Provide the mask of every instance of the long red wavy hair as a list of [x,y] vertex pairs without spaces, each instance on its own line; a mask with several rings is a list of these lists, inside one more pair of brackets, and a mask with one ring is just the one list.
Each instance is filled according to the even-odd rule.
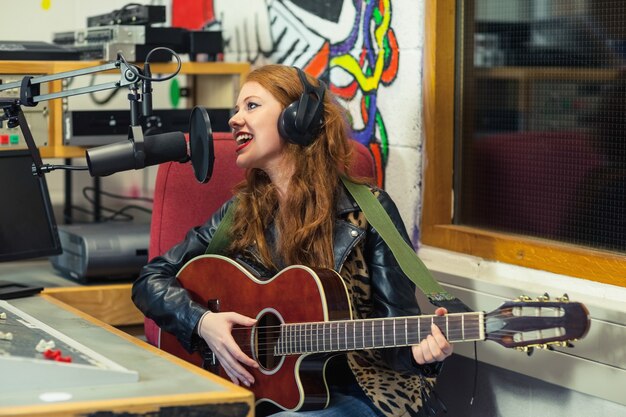
[[[340,175],[347,175],[352,156],[352,147],[349,142],[348,128],[345,111],[327,89],[324,99],[323,123],[319,134],[309,146],[288,143],[284,151],[285,156],[295,168],[286,197],[279,205],[277,190],[265,173],[258,169],[249,169],[246,173],[246,180],[236,187],[235,192],[239,200],[231,232],[233,240],[229,248],[231,253],[238,253],[254,247],[264,266],[275,268],[277,262],[287,265],[300,264],[316,267],[332,268],[334,264],[333,249],[334,212],[336,193]],[[282,65],[266,65],[251,72],[245,81],[255,81],[268,91],[285,107],[297,100],[304,91],[295,68]],[[272,222],[275,222],[277,240],[274,254],[279,258],[273,258],[264,232]],[[307,75],[308,82],[318,86],[318,80]]]

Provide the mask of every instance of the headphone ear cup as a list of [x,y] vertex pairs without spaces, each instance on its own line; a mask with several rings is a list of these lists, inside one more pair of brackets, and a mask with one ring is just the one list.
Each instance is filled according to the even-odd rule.
[[293,102],[284,109],[278,119],[278,130],[280,135],[289,142],[304,146],[308,145],[310,143],[311,135],[308,131],[308,129],[298,129],[297,125],[297,121],[300,104],[300,101]]
[[304,90],[299,99],[291,103],[282,111],[278,121],[278,129],[281,136],[290,143],[294,143],[303,146],[307,146],[313,142],[321,127],[323,116],[323,102],[326,86],[321,80],[319,87],[315,87],[308,82],[305,74],[301,69],[294,67],[302,84]]

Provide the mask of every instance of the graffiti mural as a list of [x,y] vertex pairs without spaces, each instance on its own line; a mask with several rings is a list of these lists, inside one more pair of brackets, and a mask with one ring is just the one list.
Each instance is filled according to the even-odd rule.
[[336,96],[345,103],[350,112],[354,139],[369,147],[376,161],[380,186],[384,186],[384,174],[389,152],[389,141],[384,115],[377,103],[378,88],[392,84],[398,75],[399,49],[397,39],[391,24],[391,0],[173,0],[172,25],[194,29],[204,28],[222,30],[225,43],[225,59],[235,61],[248,61],[254,64],[277,63],[298,66],[310,74],[325,79]]

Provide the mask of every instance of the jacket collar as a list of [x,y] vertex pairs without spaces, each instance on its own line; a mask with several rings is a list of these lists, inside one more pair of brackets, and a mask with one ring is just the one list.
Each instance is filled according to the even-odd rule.
[[356,202],[349,193],[345,187],[341,182],[338,186],[336,206],[336,215],[341,216],[345,215],[348,213],[353,212],[359,210],[359,207]]
[[335,222],[334,239],[334,270],[339,272],[350,252],[365,235],[365,231],[345,220],[346,214],[360,210],[360,208],[345,188],[343,184],[338,185],[338,191],[336,205],[336,212],[337,214]]

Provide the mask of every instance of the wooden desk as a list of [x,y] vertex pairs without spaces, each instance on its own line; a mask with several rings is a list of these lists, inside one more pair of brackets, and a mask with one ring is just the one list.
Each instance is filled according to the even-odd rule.
[[133,304],[131,298],[131,283],[98,284],[94,285],[83,285],[64,277],[51,266],[50,262],[46,260],[41,260],[0,263],[0,275],[2,279],[19,283],[44,287],[43,293],[61,301],[104,323],[114,326],[128,326],[139,325],[143,323],[143,315]]
[[[45,401],[50,390],[20,390],[8,393],[0,392],[0,416],[44,416],[48,417],[96,415],[148,415],[152,416],[221,415],[249,417],[254,415],[253,396],[251,392],[155,348],[47,295],[43,294],[10,301],[12,305],[73,339],[124,367],[139,373],[139,381],[114,385],[102,385],[96,386],[80,385],[59,389],[65,400],[53,402]],[[11,376],[0,373],[3,382],[8,383]]]

